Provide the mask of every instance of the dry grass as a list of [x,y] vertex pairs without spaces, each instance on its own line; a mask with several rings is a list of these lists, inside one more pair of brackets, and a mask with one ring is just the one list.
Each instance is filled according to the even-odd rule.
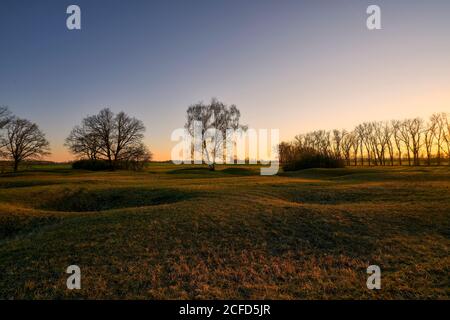
[[[38,167],[20,174],[0,176],[0,298],[55,298],[222,299],[300,299],[375,298],[388,299],[449,298],[450,198],[450,168],[355,168],[332,170],[309,170],[272,177],[259,176],[256,167],[222,168],[215,172],[163,164],[151,164],[144,173],[73,171],[65,167]],[[376,263],[382,268],[382,289],[376,292],[366,289],[366,267]],[[73,263],[79,265],[82,271],[82,290],[67,291],[65,268]]]

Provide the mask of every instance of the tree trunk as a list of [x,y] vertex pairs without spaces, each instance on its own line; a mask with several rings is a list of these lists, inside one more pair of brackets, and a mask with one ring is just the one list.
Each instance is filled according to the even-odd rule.
[[400,149],[398,149],[398,154],[399,166],[402,166],[402,154]]
[[14,161],[14,170],[13,168],[14,172],[15,172],[19,171],[18,170],[19,161]]
[[441,153],[440,149],[441,149],[439,144],[438,142],[438,146],[437,159],[437,163],[439,167],[441,164]]
[[360,150],[361,162],[361,166],[364,166],[364,162],[363,147],[362,143],[361,141]]
[[109,169],[113,171],[114,171],[115,167],[115,163],[112,159],[108,159],[109,167],[110,167]]

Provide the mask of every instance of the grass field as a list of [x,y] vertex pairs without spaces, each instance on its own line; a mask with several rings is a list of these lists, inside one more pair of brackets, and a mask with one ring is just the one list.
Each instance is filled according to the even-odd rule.
[[[269,177],[260,175],[257,167],[219,167],[215,173],[199,167],[183,167],[167,164],[150,164],[144,172],[101,172],[75,171],[64,165],[37,166],[16,175],[4,173],[0,178],[0,299],[100,298],[125,299],[223,299],[227,298],[248,299],[395,299],[450,298],[450,168],[410,168],[404,167],[380,168],[315,169]],[[366,268],[373,264],[380,265],[382,272],[382,289],[373,291],[366,289]],[[82,290],[67,290],[65,269],[72,264],[80,266],[82,274]]]

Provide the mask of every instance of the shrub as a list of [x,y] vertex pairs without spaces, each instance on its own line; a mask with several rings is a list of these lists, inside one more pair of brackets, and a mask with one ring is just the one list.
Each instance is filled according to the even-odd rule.
[[112,168],[111,166],[107,161],[103,160],[78,160],[72,163],[72,168],[75,169],[79,169],[90,170],[94,171],[111,170]]
[[144,169],[146,163],[148,163],[148,161],[141,161],[131,160],[127,160],[125,161],[120,161],[116,162],[115,166],[115,170],[116,169],[139,171]]
[[282,165],[284,171],[294,171],[303,169],[316,168],[341,168],[345,167],[344,161],[340,158],[329,155],[313,152],[303,153],[299,154],[295,160],[290,161]]
[[78,160],[72,163],[72,169],[80,169],[96,171],[115,170],[113,169],[124,170],[132,170],[136,171],[144,169],[144,167],[147,161],[137,161],[133,160],[125,161],[116,161],[113,168],[108,161],[104,160],[89,160],[85,159],[83,160]]

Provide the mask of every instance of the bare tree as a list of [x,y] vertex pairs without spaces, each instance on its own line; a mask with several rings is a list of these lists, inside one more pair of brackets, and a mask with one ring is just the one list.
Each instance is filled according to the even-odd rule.
[[94,133],[90,132],[89,127],[83,124],[80,126],[75,126],[65,141],[65,146],[68,147],[71,152],[81,158],[85,157],[90,160],[97,160],[99,152],[100,144],[99,140]]
[[[296,154],[295,150],[296,148],[295,143],[281,142],[278,147],[279,147],[279,160],[281,164],[286,164],[291,162],[295,160],[295,154]],[[297,145],[302,143],[297,140]]]
[[142,122],[136,118],[130,117],[123,112],[121,112],[116,115],[115,120],[115,128],[113,149],[112,150],[114,162],[128,159],[127,155],[127,151],[134,150],[134,153],[139,154],[144,154],[145,147],[142,142],[142,140],[144,137],[143,132],[146,130]]
[[332,146],[333,152],[335,157],[340,158],[342,157],[342,151],[343,153],[342,147],[342,143],[343,137],[347,134],[346,130],[341,130],[334,129],[333,131],[332,142]]
[[235,105],[228,106],[214,98],[206,105],[201,102],[188,107],[185,127],[191,136],[194,137],[194,122],[198,121],[201,125],[202,151],[210,170],[215,170],[215,165],[220,157],[223,159],[224,155],[219,152],[226,146],[226,133],[227,129],[231,129],[235,130],[240,129],[245,130],[248,128],[240,124],[240,112]]
[[321,130],[317,130],[312,132],[309,139],[311,139],[312,143],[312,148],[316,150],[320,153],[324,155],[332,155],[331,140],[331,134],[329,131]]
[[[373,131],[373,127],[371,123],[365,122],[357,127],[357,130],[360,136],[361,141],[364,145],[366,150],[368,163],[369,167],[371,164],[373,150],[373,146],[371,138],[372,136]],[[361,148],[361,152],[362,158],[364,157],[362,152],[363,152]]]
[[354,138],[353,133],[347,133],[344,129],[341,143],[343,152],[344,158],[348,166],[350,165],[351,157],[351,152],[352,148],[354,145]]
[[444,114],[440,114],[438,113],[432,115],[430,121],[431,121],[431,125],[434,126],[435,130],[435,134],[434,134],[436,142],[437,154],[436,153],[437,160],[437,164],[440,165],[441,163],[441,157],[444,137],[445,133]]
[[122,152],[122,160],[124,163],[126,168],[129,168],[134,170],[138,170],[142,169],[144,164],[148,162],[152,159],[153,155],[149,149],[142,143],[139,143],[131,145],[125,147]]
[[420,165],[420,150],[422,146],[423,142],[422,141],[423,127],[424,121],[420,118],[414,118],[408,122],[409,126],[409,132],[411,137],[412,145],[411,143],[412,148],[411,150],[413,154],[414,160],[414,165],[417,165],[416,166]]
[[9,111],[8,107],[4,106],[0,106],[0,130],[5,128],[8,123],[12,120],[12,116],[10,111]]
[[359,151],[360,142],[358,133],[355,131],[354,131],[350,134],[351,138],[351,142],[353,151],[354,161],[354,165],[357,166],[358,151]]
[[394,164],[394,147],[392,139],[394,130],[389,122],[384,122],[383,127],[383,138],[386,145],[387,150],[388,150],[390,161],[391,166],[395,165]]
[[12,120],[11,112],[9,111],[8,107],[2,106],[0,106],[0,139],[2,142],[0,142],[0,156],[3,157],[6,155],[4,148],[7,146],[3,144],[4,140],[2,138],[4,134],[3,129],[5,129],[6,125]]
[[359,156],[362,167],[367,162],[369,166],[374,165],[394,165],[396,153],[398,157],[398,163],[401,167],[403,160],[403,154],[407,153],[408,165],[420,166],[420,161],[426,157],[426,165],[430,166],[435,155],[437,159],[437,164],[441,166],[441,157],[443,152],[448,158],[448,162],[450,166],[450,115],[443,113],[431,115],[429,122],[425,123],[421,118],[408,119],[401,121],[396,120],[381,122],[365,122],[358,125],[349,133],[345,130],[334,130],[330,131],[318,130],[296,136],[293,143],[281,144],[285,154],[298,154],[310,152],[345,160],[346,166],[352,163],[357,166]]
[[402,131],[401,133],[402,122],[397,120],[395,120],[391,121],[391,123],[392,128],[393,132],[393,139],[397,150],[398,156],[398,163],[401,167],[402,163],[402,144],[401,146],[402,140]]
[[400,137],[406,148],[407,153],[408,165],[411,166],[411,152],[412,148],[411,144],[410,131],[409,131],[411,120],[404,120],[400,125],[399,129],[400,131]]
[[364,152],[363,148],[365,137],[365,131],[362,123],[355,128],[355,132],[358,138],[359,144],[360,158],[361,162],[361,166],[364,166]]
[[115,129],[114,116],[113,112],[110,109],[106,108],[100,111],[97,115],[89,116],[83,120],[83,124],[88,128],[87,134],[88,133],[99,142],[98,154],[109,162],[109,164],[113,169],[113,150],[112,150],[114,143],[114,133]]
[[381,122],[375,122],[371,123],[373,129],[372,131],[372,135],[370,136],[370,140],[371,140],[375,157],[375,163],[379,162],[377,163],[380,165],[384,165],[385,163],[386,144],[387,144],[384,127],[384,124]]
[[49,154],[49,143],[46,139],[44,133],[39,129],[37,125],[25,119],[13,118],[6,126],[6,135],[2,139],[2,143],[5,147],[7,157],[14,161],[14,172],[17,172],[19,164],[23,161],[28,160],[36,160]]
[[115,169],[118,163],[130,161],[130,157],[135,158],[138,154],[141,159],[146,159],[149,157],[143,155],[150,154],[142,142],[144,135],[145,127],[141,121],[122,112],[115,115],[110,109],[106,108],[101,110],[97,115],[89,116],[83,119],[81,125],[74,127],[69,135],[66,139],[65,145],[69,148],[72,153],[81,157],[86,157],[92,160],[102,159],[108,161],[111,169]]
[[442,119],[442,125],[444,130],[443,137],[444,140],[446,144],[445,154],[446,152],[449,162],[448,160],[448,165],[450,165],[450,120],[446,113],[444,113],[441,115]]
[[436,122],[435,122],[431,120],[423,130],[424,134],[424,141],[427,160],[427,165],[430,166],[431,164],[431,160],[433,144],[436,134]]

